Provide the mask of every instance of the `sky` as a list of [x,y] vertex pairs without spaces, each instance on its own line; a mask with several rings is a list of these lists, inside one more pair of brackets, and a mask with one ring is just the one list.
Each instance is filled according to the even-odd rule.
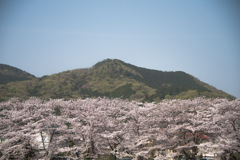
[[194,76],[200,80],[228,93],[240,99],[240,1],[238,0],[165,0],[73,0],[69,1],[61,0],[0,0],[0,63],[16,67],[39,77],[77,68],[89,68],[98,62],[108,58],[121,60],[139,67],[164,71],[183,71]]

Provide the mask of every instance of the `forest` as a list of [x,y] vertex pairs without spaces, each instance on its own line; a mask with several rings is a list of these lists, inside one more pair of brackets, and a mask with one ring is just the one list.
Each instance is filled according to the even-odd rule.
[[91,98],[67,100],[61,99],[43,99],[35,97],[24,100],[12,97],[9,101],[0,103],[0,136],[1,140],[0,149],[0,159],[52,159],[59,156],[75,159],[113,159],[128,158],[141,160],[145,159],[164,160],[172,158],[179,159],[184,156],[186,160],[199,158],[210,155],[218,159],[229,160],[240,160],[240,100],[236,99],[231,101],[222,98],[212,99],[208,99],[201,97],[186,100],[166,99],[158,103],[152,103],[137,101],[130,101],[117,98]]

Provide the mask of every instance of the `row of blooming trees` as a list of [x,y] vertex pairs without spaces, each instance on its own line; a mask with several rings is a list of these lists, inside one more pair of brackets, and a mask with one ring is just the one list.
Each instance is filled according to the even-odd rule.
[[13,158],[24,159],[50,159],[51,157],[60,155],[72,158],[95,158],[101,155],[109,155],[119,158],[126,157],[139,158],[137,159],[148,158],[163,159],[176,157],[183,154],[187,160],[192,156],[199,156],[211,152],[225,159],[240,159],[240,137],[239,133],[240,127],[240,100],[229,101],[225,99],[214,99],[196,98],[192,100],[166,100],[158,104],[152,103],[142,103],[135,101],[130,102],[125,100],[117,99],[98,98],[92,99],[79,99],[67,101],[60,99],[51,99],[46,101],[33,97],[25,101],[14,98],[6,102],[0,103],[0,136],[1,140],[0,151],[0,159],[9,159]]

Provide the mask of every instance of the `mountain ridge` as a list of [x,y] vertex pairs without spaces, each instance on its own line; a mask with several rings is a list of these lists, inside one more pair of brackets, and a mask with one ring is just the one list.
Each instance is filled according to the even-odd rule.
[[219,97],[221,98],[236,99],[235,97],[213,87],[199,80],[193,76],[182,71],[170,72],[165,72],[156,70],[152,70],[135,66],[117,59],[106,59],[97,63],[90,68],[77,69],[66,71],[56,74],[45,76],[39,78],[35,77],[31,79],[23,81],[10,82],[6,84],[0,84],[0,93],[1,101],[5,101],[12,97],[19,97],[25,99],[31,96],[38,96],[44,98],[63,98],[67,99],[76,98],[99,97],[108,97],[112,98],[121,97],[130,100],[138,100],[151,102],[154,101],[160,101],[164,99],[172,99],[176,98],[185,99],[193,98],[197,96],[205,96],[208,98],[215,98]]

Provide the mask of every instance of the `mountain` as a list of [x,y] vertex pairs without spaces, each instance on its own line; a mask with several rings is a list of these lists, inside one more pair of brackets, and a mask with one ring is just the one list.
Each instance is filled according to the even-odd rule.
[[22,81],[31,79],[35,77],[36,76],[31,75],[31,74],[14,67],[4,64],[0,64],[0,84],[6,84],[10,82],[18,81]]
[[78,69],[66,71],[48,76],[44,76],[40,78],[34,78],[24,81],[8,82],[10,83],[0,85],[0,101],[5,101],[12,97],[19,97],[25,99],[31,96],[38,96],[44,98],[63,98],[67,99],[76,98],[99,97],[104,97],[104,96],[112,98],[121,97],[124,99],[146,101],[150,102],[155,101],[160,101],[164,99],[170,99],[177,98],[186,99],[193,98],[197,96],[205,96],[208,98],[227,98],[231,100],[236,99],[235,97],[213,87],[182,71],[172,72],[166,72],[148,69],[135,66],[116,59],[106,59],[96,64],[90,68],[84,69]]

